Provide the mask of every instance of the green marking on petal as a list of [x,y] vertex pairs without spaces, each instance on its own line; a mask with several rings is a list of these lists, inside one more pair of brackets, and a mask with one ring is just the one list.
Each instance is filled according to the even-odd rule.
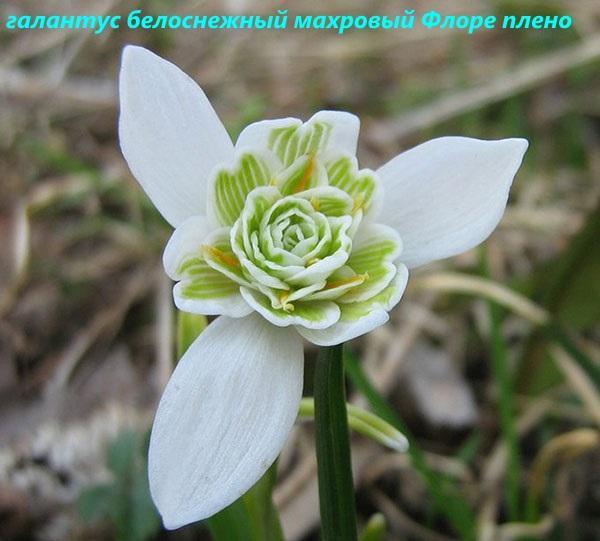
[[391,310],[399,301],[405,289],[408,277],[408,272],[407,267],[401,264],[397,268],[395,275],[390,284],[377,294],[366,300],[361,302],[344,303],[339,305],[341,310],[340,321],[347,322],[356,321],[366,316],[372,311],[376,309]]
[[345,265],[330,275],[325,283],[324,287],[320,290],[306,297],[306,300],[333,300],[337,299],[350,290],[362,284],[369,277],[365,274],[359,275],[350,267]]
[[229,297],[239,292],[239,285],[230,280],[223,281],[219,281],[216,276],[219,272],[212,269],[214,273],[213,275],[206,274],[202,279],[194,280],[185,280],[180,282],[181,286],[179,292],[181,297],[190,300],[214,300]]
[[297,194],[296,197],[307,199],[311,204],[315,210],[329,217],[338,217],[351,214],[354,204],[353,199],[345,192],[333,187],[326,186],[307,190]]
[[292,165],[280,172],[273,181],[283,195],[289,195],[296,194],[315,187],[327,185],[327,178],[325,170],[316,158],[314,153],[300,157],[292,163]]
[[202,252],[201,255],[210,267],[226,276],[238,284],[243,285],[248,285],[249,283],[247,276],[242,267],[237,256],[233,251],[231,247],[230,240],[229,228],[222,228],[210,234],[205,240],[201,248]]
[[274,168],[267,159],[251,152],[246,152],[240,155],[233,169],[221,169],[215,172],[212,182],[211,187],[213,211],[219,223],[225,226],[231,226],[240,215],[245,204],[248,194],[257,187],[268,185],[272,177]]
[[365,281],[340,298],[340,302],[349,303],[363,301],[377,294],[387,286],[396,274],[396,267],[393,262],[401,254],[401,241],[399,236],[392,228],[379,224],[369,224],[361,231],[348,261],[348,265],[358,274],[368,277]]
[[192,276],[201,271],[205,263],[202,257],[198,255],[194,255],[192,256],[188,256],[184,259],[180,263],[176,270],[176,274],[182,276]]
[[316,329],[321,329],[326,328],[334,324],[339,319],[340,309],[335,303],[328,301],[316,301],[306,302],[300,301],[289,303],[286,298],[280,299],[282,308],[273,308],[271,300],[265,295],[258,291],[244,287],[239,289],[246,302],[270,322],[278,326],[300,325],[307,328]]
[[328,177],[329,185],[336,187],[344,191],[354,199],[354,212],[363,209],[367,212],[374,203],[378,188],[378,179],[376,175],[373,171],[367,169],[359,170],[356,158],[349,156],[342,156],[327,161],[326,168]]
[[298,157],[310,154],[315,154],[325,149],[332,131],[332,126],[324,122],[315,121],[306,123],[301,126],[290,126],[277,128],[273,129],[269,135],[268,142],[268,146],[278,157],[286,168],[292,165]]
[[218,270],[210,266],[202,256],[199,254],[190,256],[183,260],[178,268],[178,272],[183,278],[178,287],[178,294],[181,298],[191,300],[214,300],[232,296],[239,293],[239,284],[235,282]]

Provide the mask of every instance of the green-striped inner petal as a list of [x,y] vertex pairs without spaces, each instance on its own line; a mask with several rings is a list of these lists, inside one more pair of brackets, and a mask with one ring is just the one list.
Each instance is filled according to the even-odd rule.
[[351,322],[356,321],[366,316],[375,309],[382,308],[388,310],[390,309],[389,305],[391,300],[397,292],[399,285],[396,281],[391,281],[393,282],[378,294],[363,302],[345,303],[339,305],[341,310],[340,322]]
[[356,208],[369,209],[373,202],[377,187],[377,180],[375,174],[369,170],[358,170],[356,160],[346,156],[329,161],[326,166],[329,184],[342,190],[349,194],[354,199]]
[[[269,315],[274,320],[283,324],[297,324],[312,327],[317,326],[321,323],[330,320],[329,324],[334,324],[337,319],[339,314],[339,310],[334,303],[327,301],[312,301],[308,302],[296,301],[287,309],[281,308],[274,308],[271,300],[265,295],[257,290],[245,289],[245,298],[250,302],[256,305],[254,307],[265,315]],[[286,299],[282,296],[281,304],[287,307]],[[332,318],[332,309],[336,313],[333,321]]]
[[180,294],[183,298],[197,300],[201,300],[220,299],[229,297],[239,292],[239,285],[234,282],[220,272],[212,268],[204,261],[197,257],[193,257],[181,264],[185,269],[186,278],[181,283]]
[[255,188],[269,184],[272,173],[269,166],[265,160],[253,153],[244,153],[239,157],[237,165],[233,170],[222,169],[216,172],[216,177],[214,181],[214,198],[213,203],[216,215],[221,225],[232,226],[241,213],[248,195]]
[[396,268],[393,262],[399,255],[401,250],[400,241],[396,233],[384,226],[371,226],[373,235],[353,250],[347,263],[356,273],[366,277],[365,281],[340,298],[340,302],[354,302],[366,300],[373,295],[377,294],[388,285],[396,273]]
[[269,135],[268,142],[268,146],[278,157],[286,168],[290,166],[298,157],[310,154],[315,154],[325,148],[329,139],[332,129],[330,124],[322,122],[311,122],[300,126],[290,126],[273,129]]
[[327,185],[327,180],[324,168],[316,159],[314,155],[303,156],[295,160],[293,164],[278,175],[275,181],[280,193],[285,196],[295,194],[319,186]]
[[297,194],[295,196],[308,200],[316,211],[320,212],[329,217],[338,217],[351,214],[354,204],[352,198],[345,192],[336,188],[327,186],[325,187],[310,189]]
[[348,263],[357,273],[377,273],[382,262],[388,260],[398,252],[398,243],[390,238],[383,238],[365,244],[354,250],[351,255]]
[[239,284],[245,285],[249,283],[247,276],[237,256],[233,251],[231,247],[228,227],[212,233],[206,240],[202,247],[202,256],[210,267],[224,275],[235,282]]

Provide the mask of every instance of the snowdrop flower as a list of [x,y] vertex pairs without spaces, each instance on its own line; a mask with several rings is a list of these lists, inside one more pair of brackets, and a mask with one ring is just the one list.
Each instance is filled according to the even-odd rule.
[[203,91],[177,67],[142,48],[130,46],[124,50],[120,80],[120,144],[131,171],[160,212],[175,230],[164,251],[164,269],[175,282],[174,297],[177,307],[185,311],[220,316],[199,336],[178,364],[162,396],[153,426],[149,454],[149,475],[152,495],[167,528],[174,528],[211,516],[237,499],[261,477],[277,457],[297,416],[303,381],[303,338],[319,345],[334,345],[361,335],[387,322],[388,312],[402,297],[410,268],[463,252],[482,242],[495,228],[505,209],[510,186],[528,144],[522,139],[484,141],[461,137],[438,138],[397,156],[375,171],[360,168],[356,159],[359,118],[346,112],[320,111],[304,123],[294,118],[261,121],[247,126],[234,145]]

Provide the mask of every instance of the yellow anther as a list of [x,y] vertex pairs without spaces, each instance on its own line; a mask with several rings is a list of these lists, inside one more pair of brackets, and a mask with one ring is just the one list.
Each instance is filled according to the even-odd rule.
[[228,254],[213,246],[207,245],[202,245],[202,251],[204,256],[208,258],[216,259],[225,265],[231,267],[237,267],[240,265],[239,262],[235,256]]
[[352,213],[355,213],[364,208],[365,203],[365,198],[363,194],[359,194],[353,198],[354,202],[353,206]]
[[348,278],[344,278],[326,283],[324,289],[332,289],[343,286],[348,285],[354,286],[359,285],[363,283],[369,279],[368,273],[364,273],[362,274],[358,274]]
[[320,210],[320,201],[316,196],[312,196],[314,197],[311,197],[310,202],[316,212]]
[[315,156],[314,152],[309,155],[308,160],[306,167],[302,176],[295,187],[293,191],[295,193],[301,192],[305,190],[310,180],[313,175],[315,166]]
[[294,306],[292,303],[288,303],[287,300],[289,296],[289,292],[288,291],[284,291],[279,295],[279,300],[282,306],[282,309],[287,312],[291,312],[294,311]]

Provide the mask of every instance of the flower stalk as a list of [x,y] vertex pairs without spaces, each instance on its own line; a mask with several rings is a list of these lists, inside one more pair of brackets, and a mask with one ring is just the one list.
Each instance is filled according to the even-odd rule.
[[356,541],[357,537],[356,515],[351,463],[351,459],[345,391],[343,355],[343,344],[322,348],[316,363],[314,379],[315,429],[321,523],[321,541]]

